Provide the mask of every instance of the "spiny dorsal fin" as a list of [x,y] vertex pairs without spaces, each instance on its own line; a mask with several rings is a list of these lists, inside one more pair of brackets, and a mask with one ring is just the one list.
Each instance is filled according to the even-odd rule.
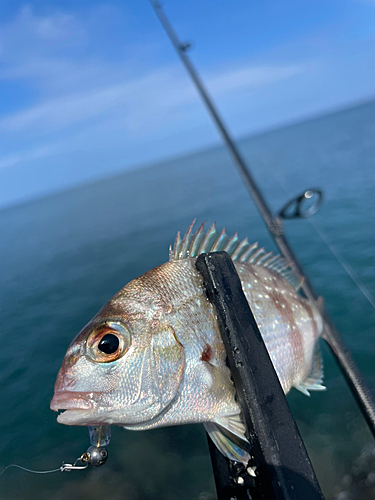
[[237,261],[243,263],[247,262],[251,264],[268,268],[280,274],[293,286],[298,290],[303,282],[303,278],[297,276],[291,271],[289,262],[284,258],[279,255],[274,256],[272,252],[267,253],[263,248],[258,249],[258,243],[250,244],[247,238],[241,241],[236,232],[230,239],[226,234],[224,228],[218,235],[216,230],[215,223],[210,226],[209,230],[206,233],[204,229],[205,222],[203,222],[195,234],[192,233],[193,227],[195,223],[195,218],[181,241],[180,231],[178,232],[173,246],[169,250],[169,261],[180,260],[190,257],[192,258],[204,253],[222,251],[226,251],[231,257],[233,261]]

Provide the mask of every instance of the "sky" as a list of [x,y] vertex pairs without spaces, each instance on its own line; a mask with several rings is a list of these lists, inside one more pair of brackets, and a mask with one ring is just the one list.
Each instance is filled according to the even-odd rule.
[[[64,0],[23,2],[16,0],[0,0],[0,208],[91,180],[217,144],[220,139],[187,75],[147,0],[108,1]],[[234,137],[238,138],[346,107],[375,97],[375,0],[164,0],[163,8],[181,39],[192,42],[193,48],[189,53]]]

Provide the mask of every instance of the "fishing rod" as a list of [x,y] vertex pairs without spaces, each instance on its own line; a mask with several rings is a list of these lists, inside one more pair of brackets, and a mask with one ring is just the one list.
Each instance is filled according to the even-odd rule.
[[[230,134],[214,103],[187,53],[192,44],[181,42],[162,8],[161,4],[154,0],[149,0],[151,5],[184,66],[189,74],[234,161],[253,200],[278,248],[290,264],[292,270],[304,278],[301,287],[306,297],[316,303],[324,320],[324,332],[322,336],[329,346],[366,420],[370,430],[375,438],[375,402],[368,385],[362,376],[349,351],[328,315],[323,301],[318,295],[284,234],[284,228],[283,219],[292,218],[306,218],[314,214],[318,207],[312,207],[305,212],[302,207],[304,202],[318,194],[318,204],[322,202],[322,193],[318,190],[307,190],[301,195],[288,202],[276,216],[273,215],[251,174],[250,170]],[[290,215],[287,210],[294,204],[296,211]]]

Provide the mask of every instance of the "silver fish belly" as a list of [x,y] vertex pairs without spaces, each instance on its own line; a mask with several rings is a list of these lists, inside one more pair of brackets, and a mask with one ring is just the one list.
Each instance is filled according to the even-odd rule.
[[322,320],[317,307],[298,294],[299,279],[291,274],[284,259],[269,254],[244,240],[240,242],[236,235],[229,239],[223,230],[218,236],[213,225],[206,233],[202,225],[194,235],[191,226],[182,240],[178,234],[169,262],[151,270],[128,284],[112,298],[72,342],[65,357],[55,385],[55,394],[51,404],[52,410],[67,409],[58,418],[59,422],[71,425],[115,424],[134,430],[189,423],[203,423],[217,447],[229,458],[246,464],[249,458],[249,451],[239,407],[235,399],[235,391],[226,362],[226,355],[214,311],[204,292],[202,278],[195,267],[196,258],[200,253],[224,250],[231,256],[241,280],[243,290],[253,312],[284,392],[295,386],[307,395],[309,390],[322,390],[322,369],[317,343],[322,330]]

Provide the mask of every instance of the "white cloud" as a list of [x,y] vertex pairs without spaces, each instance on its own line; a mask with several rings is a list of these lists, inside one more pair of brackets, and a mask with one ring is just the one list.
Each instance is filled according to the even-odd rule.
[[51,145],[35,148],[25,152],[12,154],[4,157],[0,159],[0,169],[11,167],[19,163],[37,160],[51,156],[57,153],[57,150]]
[[51,46],[45,45],[47,43],[58,43],[60,47],[73,44],[84,35],[84,29],[78,21],[73,15],[57,11],[50,15],[44,16],[37,16],[30,5],[25,5],[21,9],[13,21],[2,27],[0,38],[3,48],[2,56],[7,55],[6,51],[12,51],[22,46],[23,49],[29,53],[38,49],[44,44],[44,49],[50,50]]
[[[37,102],[0,118],[0,130],[13,137],[29,132],[35,140],[41,140],[57,131],[67,130],[73,126],[90,126],[90,120],[117,120],[119,116],[126,118],[123,122],[133,134],[137,128],[143,124],[146,117],[157,115],[164,116],[174,109],[177,116],[180,108],[197,101],[197,93],[176,60],[176,65],[152,70],[142,70],[134,60],[109,62],[90,54],[85,57],[77,57],[77,50],[85,46],[90,30],[89,22],[80,20],[72,14],[58,11],[48,15],[37,15],[30,6],[24,6],[13,21],[2,27],[0,34],[0,43],[3,49],[0,55],[0,80],[24,80],[38,90]],[[211,92],[217,97],[241,89],[250,90],[274,83],[280,80],[292,77],[304,69],[297,65],[272,65],[252,66],[244,64],[221,73],[207,75],[206,82]],[[137,53],[137,47],[132,44],[132,52]],[[71,52],[70,45],[78,49]],[[159,119],[158,127],[163,126]]]
[[[46,128],[49,133],[51,127],[57,129],[65,128],[77,123],[113,112],[116,116],[120,112],[128,115],[130,119],[145,112],[151,115],[163,109],[184,105],[196,100],[196,92],[191,84],[174,68],[164,68],[125,83],[120,83],[101,88],[88,92],[61,97],[43,102],[26,110],[15,113],[0,119],[0,128],[8,132],[15,132],[31,128]],[[281,67],[270,66],[256,67],[242,67],[222,74],[210,76],[207,80],[207,84],[213,94],[219,95],[226,94],[239,89],[252,89],[271,84],[283,79],[291,77],[304,70],[301,66],[292,65]]]
[[301,72],[304,68],[300,65],[295,65],[273,66],[275,65],[255,66],[252,65],[238,68],[226,73],[211,77],[208,82],[212,92],[216,94],[224,94],[239,89],[251,88],[253,89],[274,83],[283,79],[291,77]]
[[[0,79],[32,82],[39,91],[38,102],[15,112],[0,116],[0,129],[4,140],[10,139],[17,147],[0,158],[0,168],[7,168],[90,146],[94,149],[99,139],[105,147],[113,141],[113,136],[118,134],[126,140],[145,139],[174,124],[194,123],[196,110],[200,105],[196,91],[177,61],[173,66],[166,66],[151,70],[141,70],[134,61],[109,62],[89,55],[81,60],[63,49],[75,42],[78,47],[86,43],[88,27],[70,14],[56,12],[48,16],[37,16],[30,7],[25,6],[14,21],[1,29],[0,41],[2,45]],[[294,76],[305,69],[299,65],[250,65],[242,64],[220,72],[207,74],[205,79],[210,92],[216,97],[236,92],[246,93]]]

